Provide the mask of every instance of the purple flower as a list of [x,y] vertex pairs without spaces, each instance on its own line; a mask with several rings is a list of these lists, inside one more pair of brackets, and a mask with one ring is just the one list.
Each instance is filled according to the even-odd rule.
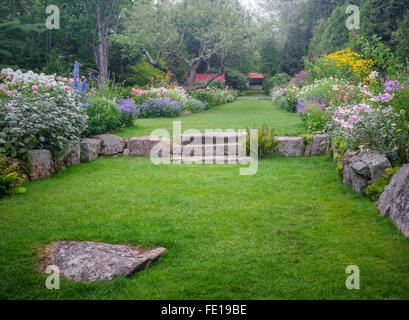
[[395,92],[401,92],[405,87],[401,85],[401,83],[397,80],[393,80],[395,81],[391,81],[385,82],[385,88],[384,93]]
[[120,110],[125,113],[133,114],[137,114],[138,112],[137,106],[136,106],[135,102],[129,99],[124,99],[126,100],[121,100],[117,101],[117,105]]
[[393,99],[395,95],[393,93],[392,95],[388,93],[384,93],[384,94],[379,95],[376,97],[370,99],[371,101],[376,102],[389,102]]

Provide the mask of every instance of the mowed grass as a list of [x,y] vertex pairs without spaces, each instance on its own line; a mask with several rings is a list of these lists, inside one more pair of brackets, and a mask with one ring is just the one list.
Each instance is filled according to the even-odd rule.
[[[26,194],[0,199],[0,299],[409,299],[409,239],[405,239],[388,218],[380,218],[372,202],[356,194],[340,182],[333,164],[325,157],[301,158],[272,158],[260,162],[258,174],[254,176],[239,176],[239,166],[155,166],[147,159],[117,157],[101,159],[69,169],[55,177],[30,184]],[[60,290],[47,290],[45,286],[46,277],[36,270],[38,248],[54,240],[82,240],[135,245],[145,248],[164,246],[170,251],[148,269],[128,278],[117,278],[111,282],[97,283],[76,283],[62,279]],[[361,272],[361,290],[347,290],[345,286],[347,275],[345,271],[348,265],[357,265]]]
[[276,134],[282,136],[295,136],[306,133],[306,129],[304,125],[297,114],[287,112],[279,108],[270,101],[235,101],[235,102],[218,106],[202,113],[187,115],[175,118],[145,119],[138,119],[135,126],[116,133],[118,135],[124,138],[129,138],[150,135],[155,129],[167,129],[172,136],[173,130],[173,121],[182,121],[182,132],[189,129],[196,129],[202,132],[206,129],[232,129],[259,128],[264,122],[276,129]]

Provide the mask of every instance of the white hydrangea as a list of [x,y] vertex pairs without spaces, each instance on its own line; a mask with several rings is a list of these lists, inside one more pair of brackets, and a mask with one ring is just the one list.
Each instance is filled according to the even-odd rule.
[[57,81],[54,75],[37,74],[32,71],[27,71],[29,72],[24,73],[20,70],[14,71],[9,68],[1,70],[1,75],[4,76],[11,81],[15,79],[20,83],[23,83],[28,85],[33,84],[40,85],[44,85],[48,84],[52,86],[58,86],[63,87],[65,83]]
[[170,88],[170,89],[165,88],[161,87],[162,88],[151,88],[149,92],[152,94],[160,94],[170,98],[171,99],[182,103],[185,104],[190,97],[185,91],[183,87]]

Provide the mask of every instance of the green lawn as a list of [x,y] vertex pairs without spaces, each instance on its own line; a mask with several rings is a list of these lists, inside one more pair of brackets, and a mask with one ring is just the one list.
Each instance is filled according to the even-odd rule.
[[150,135],[155,129],[167,129],[172,135],[173,121],[182,121],[182,131],[189,129],[197,129],[203,131],[206,129],[244,129],[247,127],[260,127],[264,122],[274,127],[277,135],[286,136],[292,136],[306,133],[306,129],[298,115],[283,110],[279,108],[270,101],[236,101],[236,102],[215,107],[207,111],[201,113],[183,116],[178,118],[146,119],[141,119],[136,121],[136,126],[127,129],[117,133],[116,134],[124,138],[131,138],[137,136],[141,136]]
[[[70,169],[50,179],[31,183],[26,194],[0,200],[0,299],[257,299],[409,299],[409,239],[405,239],[388,218],[381,218],[377,213],[372,202],[356,194],[339,181],[333,164],[325,157],[301,158],[274,158],[262,161],[257,175],[248,177],[239,176],[239,166],[155,166],[147,159],[117,157],[102,159]],[[148,270],[139,273],[128,279],[120,278],[111,282],[91,284],[62,281],[60,290],[49,291],[45,287],[45,277],[36,271],[36,249],[54,240],[83,240],[136,245],[145,247],[164,246],[170,251]],[[345,288],[345,268],[350,265],[358,265],[361,271],[361,290],[350,291]]]

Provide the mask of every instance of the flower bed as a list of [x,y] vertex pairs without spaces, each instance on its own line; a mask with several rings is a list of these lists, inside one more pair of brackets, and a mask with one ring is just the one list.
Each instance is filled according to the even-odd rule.
[[125,110],[126,112],[135,114],[139,118],[148,118],[171,117],[177,117],[183,110],[183,106],[180,102],[172,100],[168,98],[160,98],[154,99],[150,98],[138,105],[133,99],[127,99],[118,101],[118,105],[120,109]]
[[6,69],[1,71],[0,96],[1,105],[0,110],[0,144],[1,152],[9,156],[21,158],[25,156],[27,150],[35,148],[42,149],[48,149],[54,152],[59,152],[68,144],[79,141],[87,126],[87,116],[83,107],[74,97],[69,87],[63,83],[56,80],[54,76],[39,75],[30,71],[26,73]]
[[[406,70],[397,73],[391,74],[389,78],[380,78],[381,70],[373,70],[375,63],[370,59],[366,59],[363,55],[346,49],[305,62],[307,71],[303,71],[295,75],[287,88],[277,88],[272,95],[273,101],[286,110],[293,111],[294,101],[296,101],[296,110],[306,124],[310,134],[321,133],[328,134],[335,143],[343,146],[343,151],[354,150],[371,149],[386,155],[393,164],[401,164],[409,162],[409,83]],[[396,67],[387,66],[383,69],[395,70]]]

